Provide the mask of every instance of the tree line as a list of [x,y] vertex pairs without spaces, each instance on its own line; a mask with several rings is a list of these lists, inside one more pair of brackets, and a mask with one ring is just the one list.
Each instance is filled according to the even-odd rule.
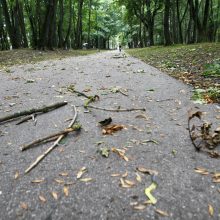
[[85,42],[87,48],[99,48],[108,49],[115,46],[119,42],[130,47],[142,47],[150,45],[159,44],[169,45],[179,43],[194,43],[206,41],[220,41],[219,19],[220,4],[220,0],[139,0],[137,1],[131,0],[35,0],[0,0],[0,50],[24,48],[29,47],[42,50],[47,49],[61,48],[66,49],[72,48],[80,50]]

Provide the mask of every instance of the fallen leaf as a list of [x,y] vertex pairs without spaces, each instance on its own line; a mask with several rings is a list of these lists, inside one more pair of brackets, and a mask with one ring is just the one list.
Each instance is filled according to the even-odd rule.
[[64,184],[66,182],[64,180],[58,179],[54,179],[55,182],[59,184]]
[[117,177],[121,175],[122,174],[116,173],[115,174],[111,174],[112,177]]
[[84,179],[80,179],[80,181],[85,182],[89,182],[93,180],[92,178],[82,178]]
[[105,126],[109,125],[112,121],[112,118],[110,117],[102,121],[99,121],[99,123],[101,126]]
[[206,169],[201,167],[197,167],[196,169],[195,167],[195,172],[203,175],[208,175],[209,173]]
[[20,174],[19,175],[19,171],[16,171],[14,178],[15,180],[19,178]]
[[112,152],[116,153],[117,154],[126,161],[129,161],[128,157],[125,156],[125,150],[118,149],[116,148],[112,148]]
[[65,196],[68,197],[69,195],[69,188],[66,186],[64,186],[63,191]]
[[124,178],[128,176],[128,172],[127,171],[121,176]]
[[39,195],[39,200],[44,203],[46,202],[46,198],[42,195]]
[[136,168],[137,170],[138,171],[145,174],[153,175],[157,175],[159,173],[157,171],[145,168],[146,167],[138,167]]
[[51,193],[54,199],[57,200],[58,200],[58,196],[57,192],[52,191]]
[[132,186],[127,184],[127,182],[126,184],[123,178],[121,178],[120,181],[120,186],[123,188],[131,188]]
[[136,210],[143,210],[148,206],[141,204],[137,205],[132,207]]
[[28,208],[28,207],[27,203],[21,202],[20,205],[21,208],[25,210],[29,209]]
[[157,199],[150,193],[157,188],[157,185],[154,181],[150,186],[145,189],[145,194],[148,198],[150,200],[151,204],[156,204],[157,203]]
[[142,181],[142,180],[141,176],[137,173],[135,173],[136,175],[136,180],[141,183]]
[[82,167],[78,173],[77,174],[77,179],[80,179],[85,172],[87,172],[87,168],[86,167]]
[[188,112],[188,116],[189,120],[190,120],[195,117],[199,118],[200,120],[203,113],[200,111],[195,110],[191,110],[189,111]]
[[214,215],[214,210],[213,206],[209,204],[208,206],[208,210],[211,217],[212,216]]
[[169,217],[168,216],[170,215],[168,213],[159,209],[156,209],[155,212],[163,216]]
[[73,182],[67,182],[66,181],[65,186],[74,185],[76,183],[72,181]]
[[32,180],[31,183],[40,183],[44,182],[44,179],[35,179],[37,180]]
[[63,172],[58,174],[61,176],[66,176],[70,175],[66,172]]
[[124,181],[127,185],[134,186],[136,184],[132,181],[128,180],[125,179]]
[[102,134],[109,135],[110,135],[116,132],[125,128],[125,127],[126,126],[122,125],[112,124],[114,125],[109,125],[104,127],[102,131]]
[[220,173],[214,173],[213,176],[213,178],[220,178]]
[[106,148],[100,148],[98,151],[102,156],[108,158],[109,156],[110,149],[109,149],[105,147]]
[[142,119],[149,120],[149,117],[148,116],[144,114],[139,114],[141,115],[138,115],[134,118]]

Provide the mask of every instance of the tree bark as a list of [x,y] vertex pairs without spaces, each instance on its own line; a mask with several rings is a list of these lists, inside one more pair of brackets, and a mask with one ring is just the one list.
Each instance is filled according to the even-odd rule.
[[164,31],[165,43],[164,41],[165,46],[171,45],[172,43],[170,35],[170,27],[169,23],[170,15],[170,9],[171,3],[170,5],[170,0],[165,0],[165,4],[164,19]]

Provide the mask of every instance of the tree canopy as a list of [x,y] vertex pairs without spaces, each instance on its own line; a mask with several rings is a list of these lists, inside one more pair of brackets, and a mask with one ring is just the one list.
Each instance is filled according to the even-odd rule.
[[0,49],[4,50],[30,47],[36,49],[50,49],[59,48],[68,49],[70,48],[79,49],[83,47],[104,49],[115,48],[119,43],[130,47],[142,47],[157,44],[161,44],[168,45],[180,43],[186,43],[209,42],[220,41],[220,32],[219,28],[220,16],[220,0],[189,0],[185,1],[181,0],[141,0],[137,1],[131,0],[110,0],[106,1],[102,0],[1,0],[0,7]]

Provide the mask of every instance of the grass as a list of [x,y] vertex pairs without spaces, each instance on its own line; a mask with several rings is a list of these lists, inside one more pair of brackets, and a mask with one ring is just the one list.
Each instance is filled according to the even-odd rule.
[[[157,46],[139,49],[130,49],[126,51],[128,53],[133,56],[138,58],[151,65],[188,84],[191,84],[195,89],[199,89],[210,90],[210,88],[220,91],[220,43],[204,43],[202,44],[182,45],[178,45],[167,47],[161,46]],[[213,96],[208,92],[209,98],[216,102],[220,102],[220,95],[216,95],[216,91]]]
[[19,50],[1,51],[0,52],[0,69],[5,69],[9,67],[14,65],[21,64],[34,63],[46,60],[58,59],[62,59],[67,57],[78,56],[82,56],[92,54],[97,52],[97,50],[65,50],[45,51],[41,51],[29,49],[17,49]]

